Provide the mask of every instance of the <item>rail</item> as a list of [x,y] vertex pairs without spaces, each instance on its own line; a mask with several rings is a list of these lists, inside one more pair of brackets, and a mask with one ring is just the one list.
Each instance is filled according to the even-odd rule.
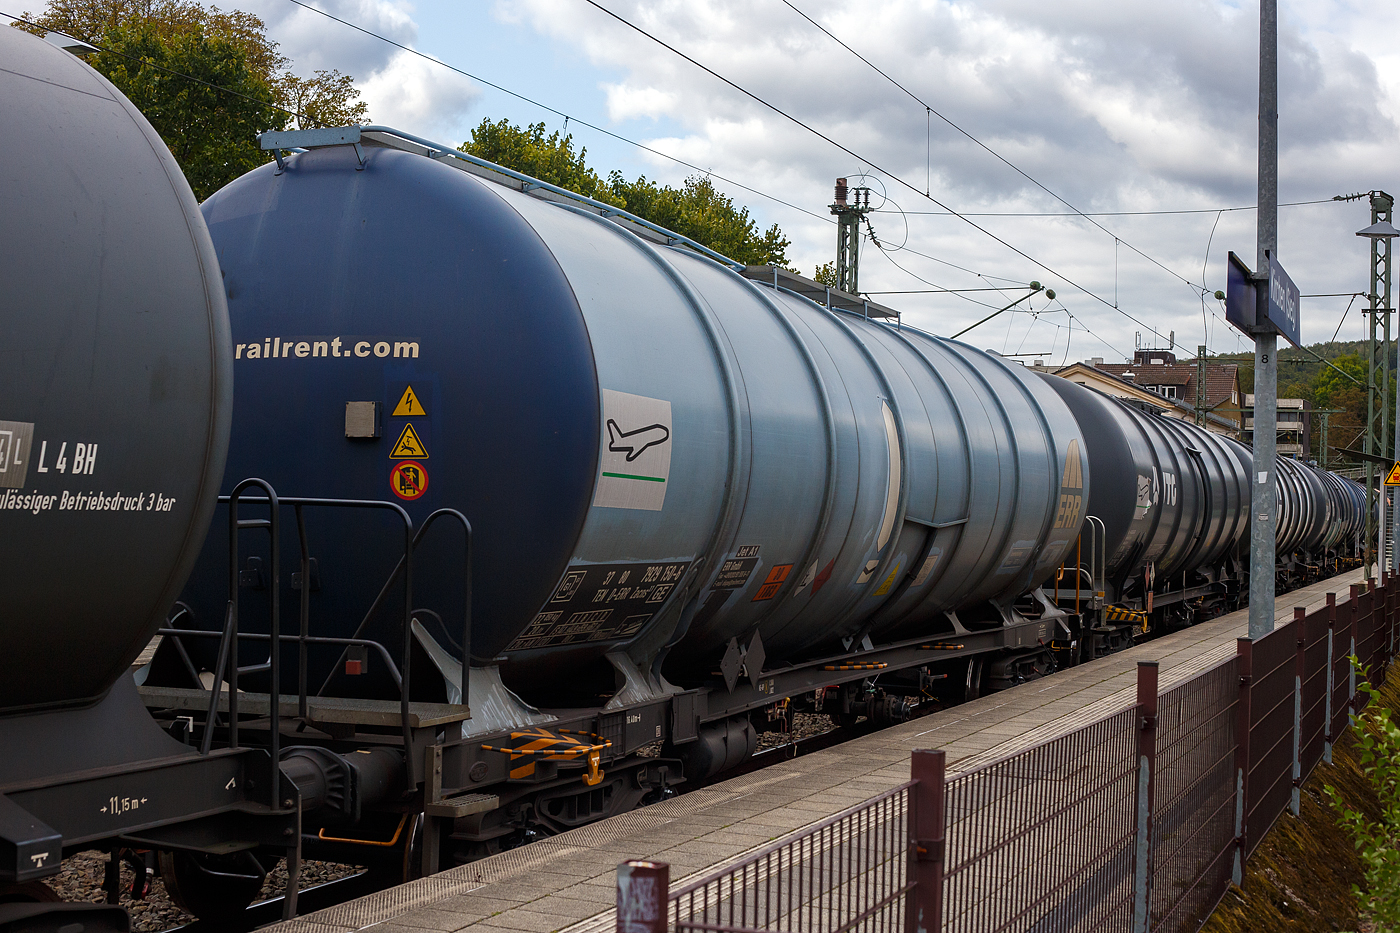
[[1043,933],[1162,933],[1198,930],[1233,882],[1237,885],[1267,832],[1285,811],[1299,813],[1301,785],[1331,751],[1367,698],[1355,689],[1360,666],[1381,684],[1396,653],[1399,580],[1352,586],[1344,603],[1330,593],[1324,606],[1310,614],[1297,608],[1292,619],[1258,640],[1238,639],[1234,655],[1161,693],[1156,662],[1138,663],[1136,703],[1080,728],[950,777],[944,751],[916,750],[911,758],[911,781],[761,848],[671,893],[665,862],[626,862],[618,867],[617,931],[629,933],[755,933],[772,930],[812,933],[891,930],[984,933],[1031,929]]
[[[237,484],[228,496],[219,496],[219,501],[228,505],[229,591],[223,627],[217,631],[175,627],[175,622],[194,613],[181,602],[158,635],[173,637],[177,655],[196,683],[202,683],[182,640],[186,637],[219,638],[200,748],[201,754],[209,754],[219,721],[219,697],[227,683],[229,747],[239,748],[239,675],[267,672],[269,680],[269,751],[273,761],[279,760],[282,681],[280,665],[282,641],[280,570],[280,510],[291,506],[297,525],[300,583],[297,647],[298,716],[304,723],[309,713],[308,647],[318,645],[365,648],[377,652],[398,690],[407,787],[417,786],[415,756],[411,754],[413,733],[410,700],[413,635],[411,621],[419,611],[413,608],[413,555],[427,533],[441,519],[453,520],[462,528],[464,545],[462,578],[463,614],[461,624],[461,679],[463,703],[467,702],[470,670],[472,580],[471,576],[472,532],[469,520],[455,509],[439,509],[430,514],[416,531],[409,513],[395,503],[377,500],[279,497],[269,482],[252,477]],[[312,636],[310,630],[311,556],[306,533],[305,508],[325,508],[390,511],[402,522],[404,551],[351,637]],[[268,633],[239,631],[240,556],[239,537],[241,531],[263,529],[269,535]],[[404,636],[397,662],[385,645],[362,634],[399,582],[403,591]],[[237,646],[243,642],[269,642],[267,661],[240,666]],[[239,505],[267,506],[267,518],[239,518]],[[330,682],[329,675],[315,696],[323,696]],[[259,490],[263,495],[244,496],[248,489]],[[344,650],[333,671],[347,656]],[[271,789],[276,809],[276,786]]]

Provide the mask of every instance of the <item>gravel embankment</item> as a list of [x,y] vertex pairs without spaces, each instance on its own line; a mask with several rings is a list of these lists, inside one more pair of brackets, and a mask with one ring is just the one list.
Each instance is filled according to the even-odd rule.
[[[794,713],[791,733],[772,731],[760,733],[758,741],[758,749],[763,749],[782,746],[792,742],[821,734],[835,728],[835,724],[831,717],[823,714]],[[771,724],[772,728],[782,728],[781,721],[776,720]]]
[[[172,902],[157,871],[151,893],[143,900],[132,900],[129,893],[133,878],[132,867],[124,864],[122,868],[123,890],[121,903],[128,908],[132,918],[132,929],[138,933],[157,933],[193,922],[195,918],[184,912]],[[47,881],[63,901],[104,902],[103,884],[108,860],[108,854],[95,850],[80,853],[65,860],[63,872]],[[356,866],[307,860],[303,865],[298,887],[302,890],[352,875],[361,870]],[[280,862],[269,874],[258,901],[281,895],[286,879],[284,863]]]

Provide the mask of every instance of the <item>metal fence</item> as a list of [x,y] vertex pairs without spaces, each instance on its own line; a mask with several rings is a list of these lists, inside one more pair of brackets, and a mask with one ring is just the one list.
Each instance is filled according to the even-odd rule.
[[[943,930],[970,933],[1035,928],[1043,930],[1093,930],[1131,915],[1131,888],[1126,882],[1130,874],[1134,832],[1133,795],[1136,782],[1136,712],[1130,709],[1076,731],[950,779],[945,786],[946,836]],[[997,897],[984,896],[987,890],[997,890]]]
[[1139,663],[1137,704],[1087,726],[948,778],[943,751],[914,751],[909,782],[758,850],[674,892],[666,892],[666,865],[628,862],[619,867],[617,929],[629,933],[717,933],[879,931],[1090,933],[1198,930],[1283,811],[1298,812],[1301,785],[1346,728],[1360,704],[1353,655],[1379,685],[1395,652],[1397,585],[1371,582],[1309,614],[1297,609],[1293,619],[1257,641],[1238,639],[1236,655],[1160,694],[1156,662]]

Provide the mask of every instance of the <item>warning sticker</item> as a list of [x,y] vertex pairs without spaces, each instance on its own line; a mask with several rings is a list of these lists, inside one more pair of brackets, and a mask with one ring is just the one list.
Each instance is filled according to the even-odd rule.
[[672,419],[671,402],[602,388],[603,428],[601,467],[593,505],[599,507],[661,510],[664,503],[671,459]]
[[405,390],[391,415],[393,417],[426,417],[427,413],[411,384]]
[[505,650],[517,651],[567,644],[625,638],[635,635],[652,617],[679,583],[690,564],[686,561],[653,563],[598,565],[567,570],[551,598],[530,624]]
[[1400,461],[1397,461],[1389,472],[1385,480],[1385,485],[1400,485]]
[[428,476],[425,469],[418,463],[413,461],[404,461],[394,465],[390,473],[390,486],[395,495],[402,499],[412,501],[420,497],[425,493],[428,486]]
[[1022,540],[1014,542],[1003,562],[994,575],[998,576],[1012,573],[1020,569],[1031,555],[1036,546],[1037,542],[1033,540]]
[[927,580],[937,566],[942,554],[941,548],[935,547],[930,549],[929,553],[912,582],[911,586],[915,587],[922,586]]
[[901,564],[897,562],[894,567],[875,592],[874,595],[879,596],[883,596],[889,593],[898,575],[901,568]]
[[726,560],[722,565],[712,585],[712,589],[738,589],[743,587],[747,582],[753,570],[758,564],[758,557]]
[[390,454],[391,459],[413,458],[418,459],[427,459],[429,455],[415,430],[413,424],[406,424]]
[[760,601],[771,600],[778,592],[782,584],[788,577],[794,565],[790,564],[780,564],[772,567],[764,583],[760,588],[752,601]]

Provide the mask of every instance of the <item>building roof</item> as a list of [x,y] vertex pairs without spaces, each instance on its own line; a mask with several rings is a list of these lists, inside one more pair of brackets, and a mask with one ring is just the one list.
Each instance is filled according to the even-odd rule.
[[[1097,363],[1094,367],[1123,379],[1131,374],[1133,383],[1141,386],[1158,385],[1173,385],[1178,387],[1178,398],[1194,406],[1195,401],[1197,365],[1193,363],[1146,363],[1141,365],[1135,362],[1131,364]],[[1213,408],[1239,407],[1240,398],[1237,394],[1239,364],[1208,362],[1206,364],[1206,404]]]
[[[1076,381],[1075,375],[1091,376],[1102,383],[1116,384],[1117,390],[1111,394],[1130,399],[1139,404],[1151,405],[1163,414],[1173,413],[1177,418],[1195,418],[1194,397],[1189,401],[1167,399],[1146,387],[1150,385],[1175,384],[1164,380],[1146,382],[1130,381],[1115,373],[1100,361],[1073,363],[1056,369],[1040,368],[1040,371]],[[1225,412],[1208,411],[1205,416],[1208,423],[1227,430],[1232,433],[1240,430],[1241,420],[1237,405],[1229,405],[1233,382],[1220,394]],[[1123,364],[1122,369],[1132,371],[1133,367]],[[1159,364],[1152,364],[1154,370],[1164,368]],[[1230,365],[1230,369],[1237,370],[1238,366]],[[1233,373],[1227,377],[1233,380]],[[1208,369],[1208,389],[1210,373]]]

